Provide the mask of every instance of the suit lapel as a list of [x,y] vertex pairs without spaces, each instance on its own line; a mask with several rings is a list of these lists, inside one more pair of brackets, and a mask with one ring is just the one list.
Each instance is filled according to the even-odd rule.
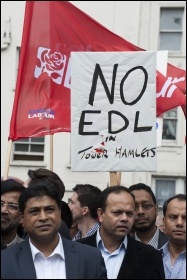
[[128,235],[128,240],[127,249],[121,265],[118,275],[117,279],[128,279],[132,271],[134,271],[136,268],[137,263],[138,265],[138,258],[139,252],[140,254],[139,248],[136,247],[133,241],[135,241],[130,237]]
[[[23,279],[37,279],[31,251],[30,247],[29,242],[30,241],[26,240],[22,242],[21,242],[17,252],[18,260],[21,270],[23,277]],[[76,242],[73,242],[68,240],[64,238],[62,238],[62,243],[63,241],[65,259],[66,275],[66,279],[77,279],[78,277],[78,253],[76,247]]]
[[26,240],[20,243],[18,249],[17,254],[19,265],[20,268],[23,276],[23,279],[36,279],[36,274],[34,265],[31,251],[30,247],[29,242],[30,241]]
[[88,237],[87,238],[87,242],[89,239],[89,245],[97,248],[97,244],[96,240],[97,232],[94,233],[94,234]]
[[75,244],[76,246],[76,241],[70,241],[66,239],[62,238],[63,245],[64,249],[65,260],[66,274],[66,279],[78,279],[78,254]]

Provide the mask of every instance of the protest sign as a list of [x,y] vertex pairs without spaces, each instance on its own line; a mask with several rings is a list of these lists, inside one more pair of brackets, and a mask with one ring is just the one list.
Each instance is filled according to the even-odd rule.
[[72,129],[71,142],[71,163],[72,171],[156,171],[156,52],[146,52],[72,52],[71,57],[71,125]]

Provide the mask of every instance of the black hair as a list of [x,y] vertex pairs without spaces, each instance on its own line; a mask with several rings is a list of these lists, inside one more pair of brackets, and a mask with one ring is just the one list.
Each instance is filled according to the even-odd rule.
[[99,197],[97,205],[98,205],[98,208],[100,208],[104,211],[105,211],[107,204],[107,199],[109,195],[109,194],[114,193],[118,194],[122,192],[126,192],[130,194],[130,195],[133,199],[133,200],[135,204],[135,197],[133,193],[131,193],[127,187],[119,185],[115,185],[117,186],[108,187],[102,191]]
[[50,170],[42,168],[38,168],[40,169],[33,170],[29,169],[28,172],[28,173],[29,178],[30,176],[31,182],[28,183],[29,186],[33,180],[34,181],[37,182],[41,182],[41,181],[45,182],[49,182],[54,185],[53,186],[53,187],[57,187],[57,189],[61,198],[62,199],[64,195],[65,191],[65,186],[63,182],[59,176],[54,172]]
[[186,201],[186,195],[184,194],[178,194],[176,195],[171,197],[164,202],[163,207],[163,213],[164,217],[165,217],[167,209],[169,202],[173,200],[173,199],[177,199],[181,201],[184,200]]
[[157,203],[156,198],[151,188],[147,185],[143,183],[136,183],[138,184],[131,185],[129,188],[129,190],[130,192],[135,191],[144,190],[150,194],[152,198],[154,204],[156,205]]
[[1,195],[3,195],[3,194],[8,192],[15,191],[21,193],[25,188],[22,184],[13,179],[6,179],[8,180],[1,181]]
[[79,198],[77,198],[80,203],[81,207],[87,206],[88,207],[90,212],[90,216],[95,219],[98,217],[97,214],[97,201],[99,194],[100,196],[101,191],[98,187],[88,184],[77,184],[73,189],[73,191],[77,193],[78,197]]
[[72,226],[73,222],[72,212],[71,211],[69,206],[68,203],[64,202],[66,201],[61,201],[61,219],[65,222],[69,229]]
[[24,190],[21,194],[18,201],[20,213],[24,213],[27,201],[31,198],[39,197],[48,196],[55,200],[60,210],[61,210],[61,199],[59,195],[59,192],[53,186],[53,185],[48,182],[35,182],[33,181],[29,186],[29,187],[24,189]]

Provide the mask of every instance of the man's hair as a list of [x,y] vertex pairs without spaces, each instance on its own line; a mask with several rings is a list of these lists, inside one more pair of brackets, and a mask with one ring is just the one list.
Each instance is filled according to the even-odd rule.
[[68,203],[64,202],[66,201],[61,201],[61,219],[65,222],[69,229],[72,226],[73,222],[72,212],[71,211],[69,206]]
[[61,199],[59,195],[59,193],[57,189],[52,187],[51,183],[47,182],[36,182],[34,181],[30,183],[28,188],[25,188],[23,192],[21,194],[18,201],[20,213],[24,213],[27,201],[32,198],[47,196],[55,200],[60,210],[61,210]]
[[1,195],[3,195],[3,194],[8,192],[15,191],[21,193],[25,188],[22,184],[13,179],[6,179],[8,180],[1,181]]
[[59,193],[61,199],[63,198],[65,191],[65,186],[63,182],[58,175],[54,172],[50,170],[42,168],[38,168],[40,169],[33,170],[29,169],[28,172],[28,176],[29,176],[31,180],[28,184],[30,187],[30,183],[31,185],[32,181],[39,182],[49,182],[54,186],[52,187],[57,187],[57,189]]
[[174,199],[178,199],[180,201],[185,200],[186,202],[186,195],[184,194],[178,194],[176,195],[171,197],[164,202],[163,207],[163,213],[164,217],[165,217],[167,210],[167,209],[169,202],[173,200]]
[[88,207],[90,212],[90,216],[95,219],[97,218],[97,201],[99,194],[100,196],[101,191],[98,187],[88,184],[77,184],[73,189],[73,191],[77,193],[78,197],[78,201],[80,202],[81,207],[87,206]]
[[150,194],[152,198],[154,204],[156,205],[157,203],[156,198],[151,188],[147,185],[143,183],[136,183],[138,184],[131,185],[129,188],[129,190],[130,192],[135,191],[144,190]]
[[98,203],[97,204],[99,209],[100,207],[103,211],[103,213],[106,209],[107,204],[107,200],[108,196],[112,193],[118,194],[122,192],[127,192],[133,199],[135,205],[135,197],[133,193],[131,193],[127,187],[119,185],[115,185],[117,186],[108,187],[103,190],[100,195],[98,199]]

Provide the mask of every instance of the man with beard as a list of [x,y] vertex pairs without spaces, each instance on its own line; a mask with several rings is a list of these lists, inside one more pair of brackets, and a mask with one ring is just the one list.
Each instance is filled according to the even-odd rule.
[[17,231],[18,225],[20,224],[21,220],[21,213],[19,212],[18,201],[20,195],[23,190],[25,189],[23,185],[12,179],[8,179],[8,180],[1,181],[1,249],[4,249],[8,247],[16,244],[24,240],[18,236]]
[[142,242],[146,244],[152,245],[154,248],[159,249],[167,242],[167,237],[156,225],[156,218],[158,210],[158,207],[156,202],[156,198],[150,187],[142,183],[138,183],[130,186],[129,191],[134,194],[135,198],[136,208],[136,213],[133,227],[135,231],[135,239]]
[[110,187],[103,190],[99,196],[98,201],[98,207],[97,211],[100,224],[100,228],[91,236],[80,239],[76,241],[85,244],[99,248],[104,259],[107,272],[108,279],[165,279],[164,270],[161,251],[156,249],[151,246],[135,240],[130,234],[131,229],[134,222],[135,208],[135,199],[133,194],[129,192],[128,188],[119,185]]

